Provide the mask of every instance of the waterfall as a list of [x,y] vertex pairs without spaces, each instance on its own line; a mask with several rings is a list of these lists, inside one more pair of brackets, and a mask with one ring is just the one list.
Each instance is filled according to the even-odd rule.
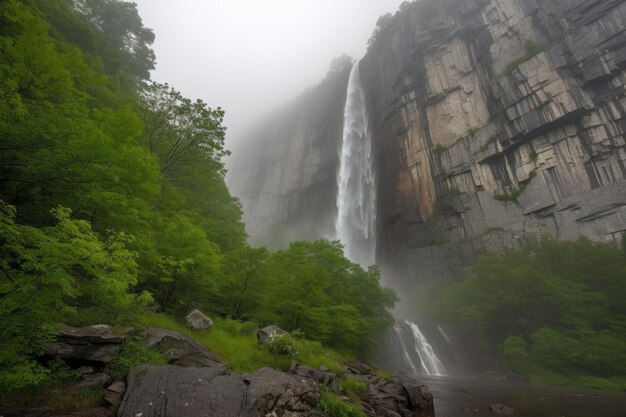
[[336,225],[337,238],[344,244],[346,257],[366,268],[375,262],[375,222],[376,205],[375,180],[372,163],[372,146],[368,123],[365,95],[360,78],[358,60],[354,65],[350,74],[344,111],[344,122],[339,174],[337,179],[338,191],[337,206],[338,210]]
[[415,374],[419,373],[417,369],[406,348],[403,338],[402,331],[401,327],[397,323],[394,326],[394,331],[398,340],[400,341],[400,346],[403,353],[403,359],[410,367]]
[[[375,263],[375,238],[376,206],[375,177],[373,170],[372,141],[369,129],[365,92],[361,83],[358,60],[352,68],[348,83],[344,113],[344,121],[339,172],[337,178],[338,187],[336,229],[337,238],[343,243],[346,257],[366,268]],[[401,350],[402,354],[401,362],[403,367],[408,367],[413,374],[438,375],[445,375],[447,370],[416,323],[405,320],[404,323],[397,323],[394,327],[395,351]],[[421,370],[416,365],[419,361]]]
[[421,363],[426,375],[435,375],[439,376],[447,374],[444,365],[435,353],[431,345],[421,331],[418,325],[405,319],[405,323],[410,327],[416,342],[416,349],[421,361]]

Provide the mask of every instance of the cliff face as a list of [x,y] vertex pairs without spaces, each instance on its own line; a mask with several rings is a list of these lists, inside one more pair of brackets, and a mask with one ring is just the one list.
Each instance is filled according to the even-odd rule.
[[[404,5],[395,16],[387,18],[360,64],[361,76],[366,91],[375,158],[378,192],[377,225],[377,261],[389,270],[396,269],[401,283],[412,286],[436,277],[452,279],[483,250],[498,252],[546,237],[572,240],[584,235],[596,241],[619,241],[626,228],[626,71],[626,0],[422,0]],[[333,236],[336,211],[336,183],[348,71],[347,67],[301,97],[286,113],[268,123],[247,151],[240,153],[234,190],[243,203],[249,232],[256,242],[285,242],[289,239]]]
[[582,235],[598,241],[619,241],[626,228],[626,151],[625,146],[626,85],[626,1],[610,0],[452,0],[436,12],[410,3],[384,24],[361,64],[362,79],[366,89],[378,171],[378,261],[401,268],[405,281],[420,282],[436,277],[452,278],[482,250],[498,252],[544,237],[575,239]]
[[246,227],[253,243],[267,245],[274,248],[284,246],[291,240],[300,239],[312,240],[335,235],[337,181],[343,125],[343,110],[351,64],[346,58],[336,64],[323,82],[303,94],[261,126],[254,130],[254,136],[247,139],[245,148],[234,153],[230,171],[229,186],[242,203]]

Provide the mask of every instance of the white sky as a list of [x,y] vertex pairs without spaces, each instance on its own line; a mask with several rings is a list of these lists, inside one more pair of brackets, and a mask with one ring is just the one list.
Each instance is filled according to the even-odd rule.
[[152,28],[157,36],[153,46],[157,56],[157,66],[153,74],[153,80],[168,83],[191,99],[200,98],[213,107],[221,106],[226,112],[227,146],[231,147],[247,126],[278,105],[299,94],[302,90],[319,82],[324,76],[333,57],[346,53],[355,58],[361,58],[365,53],[367,43],[379,15],[397,10],[402,0],[136,0],[145,26]]

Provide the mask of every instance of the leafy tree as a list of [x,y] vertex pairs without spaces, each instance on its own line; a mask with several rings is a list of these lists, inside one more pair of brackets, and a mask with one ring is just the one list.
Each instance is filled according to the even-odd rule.
[[[538,245],[507,253],[502,256],[486,255],[472,269],[471,276],[465,281],[444,286],[435,286],[429,298],[434,301],[431,306],[440,318],[458,322],[474,330],[486,344],[499,348],[509,359],[513,369],[530,374],[535,379],[550,382],[576,383],[601,388],[609,387],[613,388],[626,387],[623,353],[626,348],[626,262],[621,249],[613,245],[594,243],[585,239],[574,242],[560,242],[548,239]],[[620,377],[622,382],[615,382]]]
[[89,222],[70,219],[70,211],[61,207],[52,211],[57,223],[53,226],[42,229],[15,224],[15,208],[0,201],[0,313],[3,325],[0,329],[0,386],[15,388],[40,382],[46,378],[47,371],[32,358],[42,353],[51,341],[57,328],[81,309],[113,310],[118,314],[124,314],[138,298],[130,292],[136,283],[136,268],[135,255],[126,249],[125,244],[129,238],[122,233],[114,234],[103,241],[92,231]]

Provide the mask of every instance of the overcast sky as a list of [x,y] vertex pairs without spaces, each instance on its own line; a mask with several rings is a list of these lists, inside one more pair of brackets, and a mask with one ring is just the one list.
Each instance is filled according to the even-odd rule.
[[280,105],[323,78],[333,57],[346,53],[355,58],[361,58],[365,53],[367,41],[379,16],[387,12],[395,12],[403,0],[134,0],[138,5],[145,26],[152,28],[157,33],[154,47],[157,57],[157,65],[152,78],[160,82],[167,82],[190,98],[201,98],[213,107],[220,106],[226,110],[227,143],[230,147],[246,131],[246,127],[276,106]]

